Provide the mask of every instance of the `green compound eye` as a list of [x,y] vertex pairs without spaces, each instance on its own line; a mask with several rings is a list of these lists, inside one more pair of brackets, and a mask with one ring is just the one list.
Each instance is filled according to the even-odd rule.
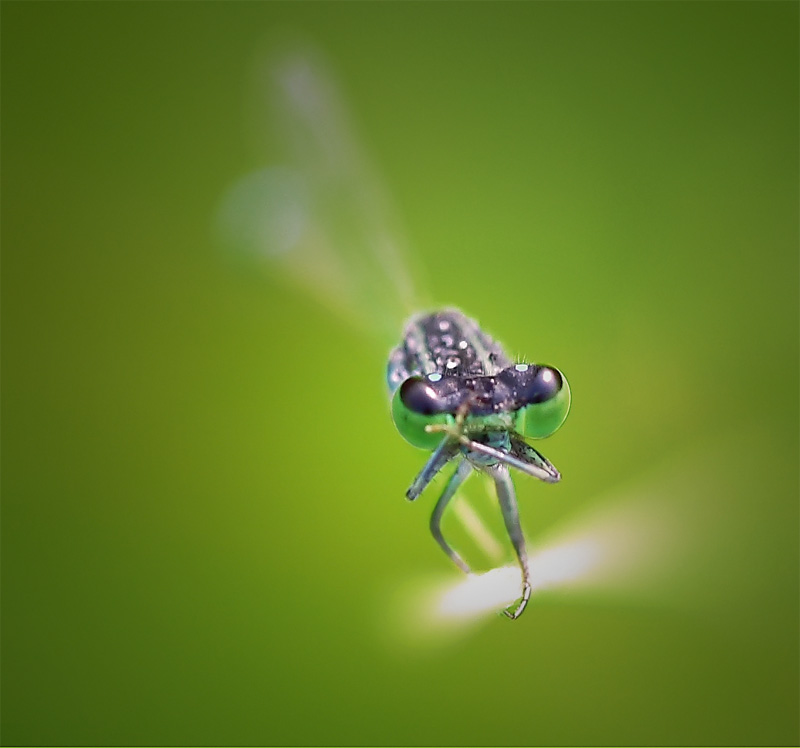
[[536,439],[548,437],[562,425],[566,418],[570,409],[571,393],[569,385],[565,377],[555,368],[543,366],[538,368],[536,375],[527,387],[524,396],[524,401],[528,403],[517,411],[516,422],[517,431],[526,437]]
[[441,432],[428,433],[425,427],[435,424],[451,424],[455,421],[452,415],[442,411],[443,405],[436,391],[426,379],[421,377],[410,377],[397,389],[392,399],[392,416],[396,427],[404,439],[414,446],[422,449],[433,450],[438,446],[443,437]]

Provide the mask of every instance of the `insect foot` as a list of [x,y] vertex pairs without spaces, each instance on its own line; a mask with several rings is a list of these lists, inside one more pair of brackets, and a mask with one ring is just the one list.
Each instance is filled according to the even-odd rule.
[[526,607],[531,595],[531,589],[530,585],[526,583],[523,588],[523,594],[518,604],[513,608],[510,606],[503,611],[503,614],[511,620],[515,620],[520,617],[526,608]]

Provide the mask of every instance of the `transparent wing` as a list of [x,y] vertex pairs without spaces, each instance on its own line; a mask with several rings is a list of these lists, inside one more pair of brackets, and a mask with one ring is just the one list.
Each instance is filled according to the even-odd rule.
[[402,321],[428,301],[420,291],[419,268],[412,274],[408,252],[384,186],[368,160],[330,68],[320,53],[312,48],[295,46],[261,55],[255,66],[254,131],[270,133],[264,143],[270,155],[265,167],[243,177],[228,189],[219,209],[218,228],[226,246],[238,255],[249,257],[271,272],[299,285],[329,307],[383,341],[393,341],[400,332]]

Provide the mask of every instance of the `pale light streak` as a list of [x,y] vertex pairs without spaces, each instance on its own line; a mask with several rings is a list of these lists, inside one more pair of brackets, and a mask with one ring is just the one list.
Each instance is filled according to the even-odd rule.
[[497,611],[510,604],[519,594],[521,576],[518,567],[503,567],[481,574],[471,574],[466,576],[459,582],[446,589],[438,600],[435,614],[443,619],[467,617],[482,614],[488,611]]
[[[523,626],[537,615],[537,607],[558,601],[558,605],[588,603],[599,596],[647,606],[672,607],[701,614],[723,600],[736,604],[759,577],[748,571],[744,556],[730,556],[731,545],[746,548],[753,529],[753,516],[729,500],[737,492],[747,491],[740,476],[731,476],[724,461],[734,445],[725,438],[695,446],[690,455],[674,455],[642,480],[592,499],[585,510],[576,513],[540,537],[527,533],[533,594],[526,614],[517,622],[502,621],[502,625]],[[395,644],[404,643],[404,650],[434,646],[441,648],[477,626],[497,622],[502,609],[520,595],[521,573],[515,564],[464,577],[454,572],[446,579],[409,580],[395,599]],[[567,591],[571,594],[549,597],[548,591]],[[720,518],[724,518],[724,533],[719,532]]]
[[[443,618],[454,618],[467,617],[500,610],[513,602],[519,597],[521,586],[521,571],[517,565],[509,565],[481,574],[471,574],[445,590],[437,602],[436,614]],[[588,575],[604,554],[600,543],[588,541],[577,541],[563,545],[546,549],[534,555],[531,561],[531,586],[534,591],[568,584]]]
[[[637,503],[626,501],[581,517],[543,543],[532,544],[529,565],[534,596],[532,606],[536,606],[536,592],[559,588],[590,589],[631,589],[640,586],[637,581],[644,576],[654,581],[659,563],[669,559],[665,544],[676,539],[667,532],[670,525],[661,514],[653,520],[647,512],[638,511]],[[481,574],[472,574],[442,588],[430,604],[430,615],[443,621],[453,621],[496,614],[519,597],[521,588],[521,571],[517,565],[509,565]]]

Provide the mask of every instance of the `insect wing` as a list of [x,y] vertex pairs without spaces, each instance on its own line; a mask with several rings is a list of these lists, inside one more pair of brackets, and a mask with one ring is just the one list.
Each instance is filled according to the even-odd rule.
[[419,295],[419,271],[414,284],[409,267],[409,253],[400,233],[387,193],[366,156],[328,64],[316,50],[296,47],[264,55],[255,66],[254,121],[265,124],[254,129],[273,133],[265,144],[273,156],[270,164],[236,181],[224,196],[218,215],[218,228],[225,245],[240,257],[245,256],[302,288],[330,308],[388,345],[397,335],[404,320],[426,300]]

